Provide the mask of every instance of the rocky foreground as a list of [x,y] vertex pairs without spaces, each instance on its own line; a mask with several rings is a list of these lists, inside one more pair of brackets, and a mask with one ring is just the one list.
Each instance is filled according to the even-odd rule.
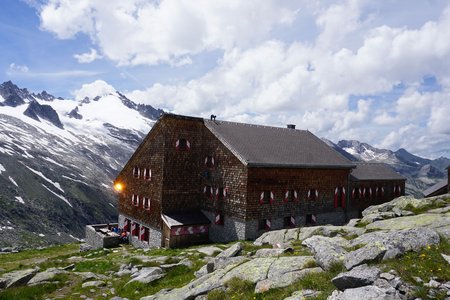
[[[80,263],[95,260],[88,255],[70,257],[74,264],[43,270],[34,268],[4,273],[0,279],[0,288],[6,290],[15,286],[27,285],[32,286],[48,283],[58,274],[70,275],[77,284],[73,290],[60,290],[45,296],[49,298],[63,298],[69,294],[71,298],[136,299],[152,300],[161,299],[227,299],[232,297],[264,299],[438,299],[450,299],[450,194],[424,199],[401,197],[384,204],[370,207],[364,211],[362,219],[352,220],[345,226],[316,226],[266,232],[249,247],[248,242],[238,242],[230,246],[218,245],[193,248],[182,250],[171,256],[172,250],[163,250],[120,254],[121,258],[128,257],[125,264],[123,259],[117,259],[117,267],[99,274],[92,272],[80,272]],[[172,285],[170,279],[175,268],[185,270],[193,279],[184,284]],[[238,292],[232,290],[236,282],[244,283],[247,290]],[[130,295],[127,286],[143,290]],[[317,281],[329,277],[322,288]],[[309,280],[314,288],[303,288]],[[141,297],[147,287],[149,292],[147,296]],[[433,253],[437,255],[427,260]]]

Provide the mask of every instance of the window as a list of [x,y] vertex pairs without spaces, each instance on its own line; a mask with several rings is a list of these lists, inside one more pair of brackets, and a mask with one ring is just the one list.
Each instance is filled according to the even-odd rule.
[[313,200],[315,200],[319,198],[319,194],[317,189],[309,189],[307,194],[308,198],[308,199]]
[[293,216],[286,216],[288,217],[284,217],[284,228],[294,228],[295,226],[295,217]]
[[140,227],[138,223],[134,223],[133,221],[131,228],[132,228],[131,232],[132,236],[136,236],[137,238],[139,231],[139,227]]
[[214,168],[215,164],[215,160],[213,156],[206,156],[205,159],[205,166],[209,168]]
[[399,196],[401,195],[401,189],[400,185],[395,185],[394,188],[394,195],[398,197]]
[[313,214],[307,214],[306,217],[306,225],[315,225],[316,223],[316,216]]
[[216,198],[217,200],[221,200],[225,199],[227,195],[227,191],[226,189],[222,187],[218,187],[216,190]]
[[212,198],[213,196],[213,190],[211,186],[206,186],[203,188],[203,192],[206,197]]
[[143,206],[145,210],[150,210],[150,198],[146,197],[144,197],[143,200]]
[[140,171],[139,167],[136,167],[136,165],[133,169],[133,177],[135,178],[139,178],[140,176]]
[[140,240],[144,242],[147,242],[148,244],[149,238],[149,228],[144,226],[141,226],[140,232],[139,239]]
[[151,169],[149,168],[145,168],[144,171],[144,178],[145,180],[149,180],[150,182],[151,178]]
[[186,151],[190,150],[190,142],[187,140],[183,138],[182,139],[178,139],[176,142],[176,149],[180,151]]
[[269,219],[261,219],[260,221],[259,219],[258,229],[261,230],[270,230],[271,228],[271,220]]
[[139,196],[135,194],[133,194],[132,197],[132,205],[137,206],[139,206]]
[[259,202],[260,204],[271,203],[274,201],[274,196],[273,192],[269,191],[264,191],[260,194],[260,198]]
[[217,213],[216,212],[215,219],[215,224],[218,225],[224,225],[224,218],[223,214]]
[[344,187],[336,187],[334,193],[334,206],[335,208],[340,207],[345,207],[346,205],[346,191]]
[[284,202],[293,202],[298,200],[298,194],[296,190],[286,190],[285,193]]

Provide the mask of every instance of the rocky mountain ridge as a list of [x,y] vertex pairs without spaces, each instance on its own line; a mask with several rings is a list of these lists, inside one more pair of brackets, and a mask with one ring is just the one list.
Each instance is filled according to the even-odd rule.
[[410,153],[406,150],[402,148],[396,151],[376,148],[368,144],[353,140],[341,140],[336,144],[328,140],[325,140],[330,146],[347,158],[353,161],[374,162],[379,162],[388,164],[396,171],[407,178],[406,185],[406,194],[413,195],[417,197],[423,197],[422,192],[427,188],[443,180],[447,179],[447,167],[450,166],[450,159],[443,157],[438,158],[433,160],[419,157]]
[[116,198],[112,189],[112,180],[138,146],[162,111],[147,105],[136,104],[118,92],[80,101],[58,98],[44,91],[40,93],[31,93],[26,89],[19,88],[10,81],[0,84],[0,183],[2,187],[0,191],[0,248],[19,246],[31,247],[47,245],[53,243],[73,241],[84,237],[84,224],[116,221]]

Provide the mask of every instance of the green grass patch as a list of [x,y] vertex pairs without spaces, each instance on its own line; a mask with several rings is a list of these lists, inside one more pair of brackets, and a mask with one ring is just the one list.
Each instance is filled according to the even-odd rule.
[[43,263],[47,260],[54,260],[60,257],[68,257],[76,254],[79,250],[79,244],[64,244],[50,247],[42,249],[32,249],[21,251],[22,252],[4,254],[0,255],[0,264],[1,268],[5,270],[4,273],[17,269],[29,268],[33,265],[39,265]]
[[429,288],[417,283],[416,282],[413,277],[420,277],[426,284],[432,277],[436,277],[439,282],[446,282],[450,280],[450,271],[448,267],[448,264],[441,255],[441,253],[449,255],[450,253],[450,243],[446,238],[441,238],[441,242],[439,245],[426,247],[419,252],[409,252],[402,256],[402,257],[386,261],[382,266],[385,271],[392,269],[396,270],[401,278],[407,282],[419,286],[416,296],[424,299],[428,297]]
[[183,286],[188,283],[194,278],[193,271],[189,268],[185,266],[177,266],[168,270],[164,277],[148,284],[144,284],[137,282],[133,282],[127,285],[124,284],[129,281],[130,277],[124,277],[119,281],[114,282],[113,286],[116,288],[117,294],[121,297],[125,297],[131,299],[138,299],[142,297],[156,293],[162,289],[167,288],[178,288]]
[[429,210],[433,209],[446,207],[449,202],[449,199],[445,199],[447,200],[440,201],[436,201],[433,203],[423,206],[419,207],[415,207],[411,204],[407,204],[404,209],[405,210],[410,211],[417,215],[420,214],[426,213]]
[[44,299],[46,295],[55,291],[59,288],[65,284],[62,282],[52,282],[54,283],[43,284],[30,287],[28,286],[19,287],[11,288],[1,291],[0,292],[0,300],[12,300],[10,299],[19,300],[33,300]]
[[76,263],[75,262],[75,266],[74,271],[81,272],[91,272],[100,274],[104,274],[108,271],[118,271],[119,267],[117,264],[109,259],[97,259],[95,260],[84,261]]

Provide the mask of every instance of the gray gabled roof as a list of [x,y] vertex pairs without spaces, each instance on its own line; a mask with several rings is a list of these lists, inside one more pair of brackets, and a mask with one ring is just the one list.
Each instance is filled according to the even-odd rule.
[[371,163],[361,162],[356,164],[356,169],[352,170],[350,175],[350,179],[355,181],[362,180],[403,180],[407,179],[395,171],[389,166],[383,163]]
[[447,192],[448,180],[443,180],[430,187],[424,191],[423,192],[424,196],[427,197],[432,194],[437,192],[442,189],[442,193],[446,193]]
[[222,121],[210,120],[205,119],[204,122],[206,126],[234,155],[240,159],[243,164],[249,167],[280,167],[303,168],[353,168],[354,164],[335,151],[324,142],[309,131],[292,129]]

